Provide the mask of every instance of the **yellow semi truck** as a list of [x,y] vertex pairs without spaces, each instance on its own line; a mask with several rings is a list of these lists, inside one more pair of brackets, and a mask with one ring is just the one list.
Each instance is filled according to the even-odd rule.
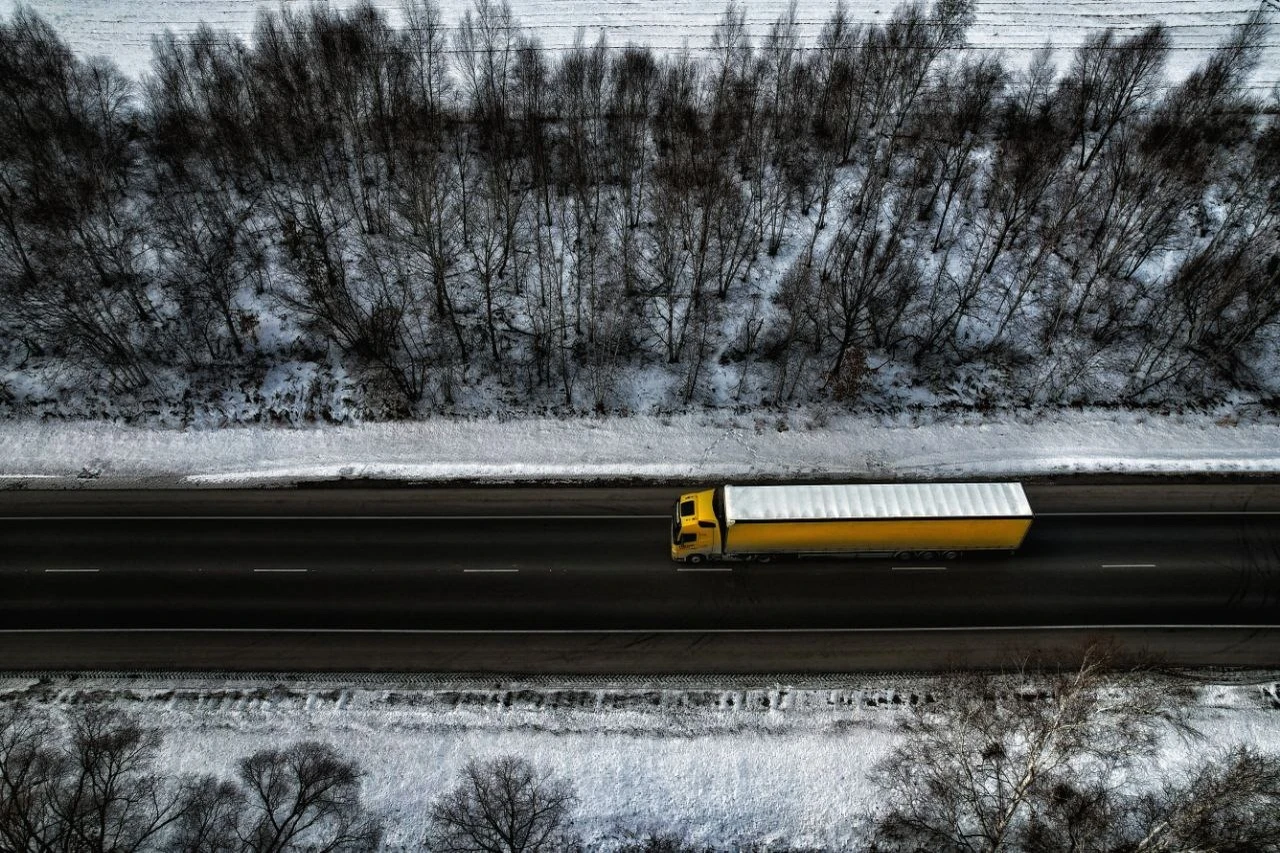
[[785,557],[849,556],[952,559],[965,552],[1015,551],[1021,544],[1034,517],[1020,483],[917,483],[909,484],[800,485],[788,486],[723,486],[682,495],[675,505],[671,534],[671,559],[690,564],[721,560],[751,560],[763,562]]

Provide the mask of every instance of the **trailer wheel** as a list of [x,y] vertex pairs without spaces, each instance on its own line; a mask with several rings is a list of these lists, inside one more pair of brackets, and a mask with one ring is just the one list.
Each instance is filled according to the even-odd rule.
[[771,563],[774,559],[773,555],[763,554],[759,555],[755,558],[757,562],[762,563]]
[[949,560],[953,560],[958,558],[961,552],[955,551],[947,551],[943,553],[944,559]]
[[694,565],[698,565],[703,563],[705,559],[704,555],[700,554],[693,554],[688,557],[686,561],[689,564]]
[[931,551],[923,551],[918,553],[921,560],[931,560],[935,558],[935,552]]

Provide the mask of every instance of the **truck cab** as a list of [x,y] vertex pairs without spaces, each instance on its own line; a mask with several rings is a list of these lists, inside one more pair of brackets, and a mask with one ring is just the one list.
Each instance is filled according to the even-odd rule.
[[671,537],[671,556],[674,561],[696,564],[719,558],[722,550],[721,533],[714,506],[715,490],[707,490],[682,495],[676,503],[673,514]]

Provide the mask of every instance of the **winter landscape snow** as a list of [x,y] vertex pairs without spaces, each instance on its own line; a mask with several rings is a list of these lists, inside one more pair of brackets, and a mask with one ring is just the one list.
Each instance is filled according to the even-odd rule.
[[[263,3],[250,0],[0,0],[0,178],[0,488],[275,486],[322,479],[497,482],[1008,479],[1079,474],[1275,474],[1280,471],[1280,10],[1272,0],[982,1],[925,6],[807,1],[762,0],[728,7],[687,0],[526,0],[511,7],[482,2]],[[0,714],[28,701],[64,725],[86,707],[125,712],[165,733],[159,761],[168,771],[231,774],[242,756],[305,738],[327,741],[361,765],[366,802],[386,820],[389,849],[421,849],[432,799],[472,760],[516,754],[573,781],[586,849],[609,851],[654,831],[724,850],[859,849],[884,802],[885,758],[902,742],[900,724],[936,685],[922,676],[616,681],[354,676],[40,675],[0,678]],[[1239,743],[1280,761],[1276,676],[1175,680],[1205,741],[1162,729],[1135,785],[1173,780],[1210,750]]]
[[956,416],[914,423],[911,417],[860,417],[805,410],[757,415],[722,414],[591,418],[436,419],[413,423],[288,428],[244,427],[168,430],[103,423],[0,422],[0,483],[33,487],[89,485],[242,486],[359,478],[411,481],[625,481],[704,482],[708,480],[1007,478],[1084,474],[1267,474],[1280,470],[1280,424],[1238,423],[1230,413],[1175,415],[1115,412],[1068,412],[1049,418],[1008,413],[1002,417]]
[[[0,698],[25,698],[63,714],[91,706],[121,709],[165,733],[161,763],[169,772],[228,773],[238,758],[260,748],[314,738],[331,743],[366,770],[362,791],[371,808],[387,819],[387,849],[420,849],[430,800],[450,784],[466,760],[514,753],[573,781],[580,799],[575,818],[589,850],[610,850],[651,833],[668,833],[719,850],[863,850],[870,821],[883,805],[884,769],[877,765],[900,739],[895,726],[920,698],[939,688],[935,678],[907,675],[732,679],[720,675],[671,679],[535,679],[355,675],[271,677],[174,673],[152,678],[107,675],[8,677],[0,681]],[[1190,721],[1204,737],[1187,739],[1169,730],[1143,777],[1170,780],[1199,757],[1236,742],[1280,757],[1278,684],[1246,675],[1196,682]]]
[[[575,4],[422,3],[406,5],[184,4],[14,6],[3,34],[14,57],[6,167],[12,179],[0,241],[6,285],[0,303],[0,415],[12,420],[108,420],[158,428],[348,424],[439,418],[772,412],[825,405],[872,416],[965,411],[992,416],[1028,407],[1047,420],[1075,408],[1194,412],[1265,421],[1280,390],[1280,307],[1275,194],[1280,128],[1271,87],[1277,57],[1271,6],[1161,4],[1046,9],[1013,3],[873,6],[605,4],[581,21]],[[634,22],[635,46],[608,33],[572,43],[558,27]],[[123,74],[91,58],[96,43],[122,63]],[[674,30],[688,35],[689,52],[658,38]],[[130,40],[150,44],[150,58],[128,52]]]
[[[1219,40],[1224,30],[1240,22],[1260,5],[1249,0],[1211,0],[1193,3],[1182,0],[1135,0],[1103,4],[1076,0],[1048,5],[1030,0],[979,0],[969,40],[984,49],[1005,51],[1017,61],[1046,42],[1063,51],[1075,47],[1088,31],[1112,27],[1122,31],[1139,29],[1158,20],[1173,29],[1177,54],[1170,66],[1175,78],[1186,72]],[[140,75],[149,68],[151,38],[170,28],[181,37],[189,37],[200,21],[248,36],[260,11],[278,9],[279,4],[257,0],[135,0],[126,4],[111,0],[32,0],[28,4],[49,18],[79,54],[108,56],[130,75]],[[667,51],[706,48],[722,8],[716,4],[689,0],[602,0],[585,4],[578,0],[540,0],[515,4],[523,23],[549,48],[571,47],[580,29],[591,42],[602,32],[612,44],[643,43]],[[811,42],[834,5],[830,0],[796,0],[801,36]],[[753,0],[745,5],[748,25],[759,36],[788,8],[788,0]],[[855,23],[880,23],[892,12],[897,0],[858,0],[847,5]],[[1250,84],[1264,95],[1280,81],[1280,46],[1271,46]],[[466,0],[446,0],[440,4],[445,20],[453,23],[471,6]],[[374,0],[373,4],[398,22],[402,20],[400,0]],[[17,0],[2,0],[0,14],[10,14]],[[350,7],[356,0],[326,0],[335,7]]]

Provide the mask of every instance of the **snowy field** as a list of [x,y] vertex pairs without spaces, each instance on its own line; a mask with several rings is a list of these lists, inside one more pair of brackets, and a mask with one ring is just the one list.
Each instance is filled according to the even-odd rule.
[[1280,426],[1273,418],[1247,424],[1229,416],[1081,412],[1056,412],[1050,420],[1017,415],[944,417],[916,425],[910,417],[822,416],[809,412],[762,416],[718,414],[591,419],[434,419],[421,422],[309,428],[241,427],[205,430],[165,430],[92,422],[0,423],[0,484],[40,487],[84,484],[210,486],[272,484],[342,478],[369,478],[420,481],[476,480],[735,479],[1014,477],[1084,473],[1167,474],[1280,472]]
[[[576,817],[590,849],[606,850],[630,834],[675,829],[703,842],[759,849],[782,844],[855,850],[880,792],[875,764],[896,743],[894,725],[912,700],[923,701],[935,683],[922,677],[827,676],[798,681],[733,682],[724,676],[660,681],[585,679],[519,682],[434,679],[428,676],[337,676],[309,681],[178,675],[152,677],[0,678],[0,697],[25,696],[58,709],[97,702],[127,710],[166,733],[160,765],[178,772],[230,774],[234,761],[260,748],[305,739],[327,740],[366,768],[365,801],[387,818],[389,847],[415,847],[423,835],[425,803],[450,785],[466,760],[514,753],[573,780],[580,799]],[[1158,764],[1162,775],[1218,747],[1245,742],[1264,752],[1280,753],[1280,685],[1260,674],[1244,683],[1199,685],[1191,721],[1208,739],[1191,743],[1169,736]]]
[[[1033,0],[975,0],[975,21],[968,40],[978,49],[1003,50],[1015,64],[1046,42],[1062,50],[1058,64],[1066,63],[1065,53],[1079,44],[1087,32],[1112,27],[1125,36],[1159,21],[1169,27],[1173,46],[1167,70],[1171,80],[1185,76],[1230,29],[1259,7],[1258,0],[1066,0],[1050,4]],[[304,5],[296,0],[279,3],[245,0],[30,0],[29,5],[48,18],[78,53],[108,55],[129,74],[137,77],[150,63],[150,38],[170,27],[180,37],[190,35],[199,21],[248,36],[258,9]],[[645,43],[664,50],[705,49],[724,3],[689,0],[512,0],[512,7],[522,24],[551,49],[572,45],[579,29],[592,42],[603,32],[610,44]],[[834,6],[833,0],[796,0],[802,38],[810,45]],[[1251,83],[1256,93],[1266,95],[1280,80],[1280,41],[1272,37]],[[758,39],[787,7],[788,0],[746,0],[747,24]],[[900,0],[849,0],[848,5],[852,21],[872,24],[886,19]],[[438,0],[446,21],[456,21],[471,4],[466,0]],[[399,22],[400,0],[373,0],[373,4]],[[10,15],[17,0],[0,0],[0,14]],[[332,0],[334,6],[349,7],[355,0]],[[1279,19],[1280,7],[1264,2]]]

